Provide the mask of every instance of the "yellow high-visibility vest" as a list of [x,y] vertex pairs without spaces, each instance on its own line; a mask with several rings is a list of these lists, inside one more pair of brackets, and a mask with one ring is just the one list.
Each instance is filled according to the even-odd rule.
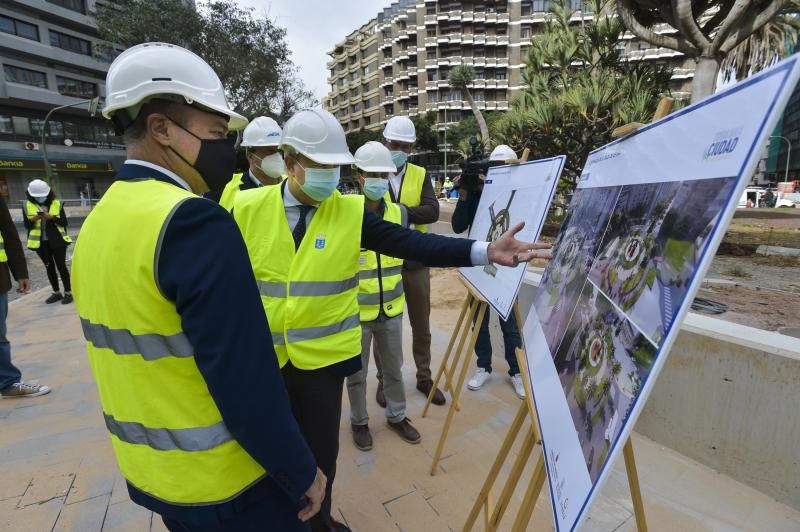
[[[378,256],[374,251],[362,249],[359,258],[359,293],[358,298],[360,309],[360,318],[362,322],[377,320],[382,301],[384,314],[388,317],[394,317],[402,313],[405,299],[401,272],[403,260],[385,255]],[[394,203],[385,202],[384,220],[406,226],[405,209]]]
[[183,201],[197,196],[176,186],[158,180],[116,181],[85,221],[73,257],[72,275],[76,305],[87,344],[90,361],[97,383],[105,421],[122,474],[129,483],[150,496],[174,505],[210,505],[233,499],[267,473],[239,444],[228,431],[194,358],[195,351],[182,329],[181,320],[174,303],[161,294],[155,269],[162,242],[160,237],[168,221]]
[[[426,170],[421,167],[407,162],[405,173],[401,183],[400,196],[396,201],[410,207],[420,206],[421,201],[421,197],[423,185],[426,178]],[[422,233],[427,232],[427,224],[416,224],[414,228]]]
[[282,368],[290,360],[297,369],[310,370],[328,366],[359,355],[361,348],[361,333],[358,302],[358,264],[361,229],[364,212],[364,197],[359,195],[342,196],[337,190],[317,208],[297,252],[286,217],[281,186],[271,186],[239,192],[233,212],[245,240],[266,313],[279,363]]
[[8,262],[8,258],[6,252],[4,242],[2,235],[1,233],[0,236],[0,263],[4,263]]
[[[32,228],[28,232],[28,236],[27,245],[28,249],[35,250],[40,248],[43,224],[41,220],[37,220]],[[39,205],[27,200],[26,205],[26,213],[29,219],[40,213]],[[58,217],[61,209],[61,204],[58,199],[54,199],[49,207],[48,214]],[[62,238],[67,244],[72,243],[71,239],[64,228],[58,224],[54,224]]]
[[225,186],[219,201],[219,204],[229,212],[233,207],[236,195],[238,193],[243,182],[243,173],[233,174],[232,178]]

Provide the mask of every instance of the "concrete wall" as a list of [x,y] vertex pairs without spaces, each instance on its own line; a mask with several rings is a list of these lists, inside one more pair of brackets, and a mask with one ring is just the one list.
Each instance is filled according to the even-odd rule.
[[[752,328],[697,314],[689,313],[636,427],[636,431],[674,450],[744,483],[800,511],[800,362],[800,342],[795,338]],[[524,320],[540,276],[535,272],[529,272],[520,292],[519,298]],[[492,339],[496,370],[506,371],[502,359],[502,335],[493,316]]]

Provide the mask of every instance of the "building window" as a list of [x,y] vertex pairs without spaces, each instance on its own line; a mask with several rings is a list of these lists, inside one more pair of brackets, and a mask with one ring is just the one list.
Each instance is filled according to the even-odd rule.
[[438,98],[438,93],[432,91],[427,93],[427,98],[428,102],[434,103],[437,102]]
[[372,121],[372,117],[370,116],[368,116],[364,118],[364,125],[366,126],[370,125]]
[[49,3],[56,5],[84,14],[86,13],[85,6],[85,0],[45,0]]
[[370,99],[366,99],[364,102],[364,109],[368,109],[372,107],[374,105],[373,100],[371,97]]
[[437,81],[438,79],[437,72],[433,70],[429,70],[428,72],[427,70],[427,81],[431,82],[433,81]]
[[483,69],[475,69],[475,79],[478,80],[484,80],[485,78],[485,73]]
[[370,67],[369,65],[365,67],[364,66],[363,73],[365,76],[369,74],[370,72]]
[[0,115],[0,134],[13,134],[14,132],[11,116],[5,115]]
[[506,80],[506,71],[504,70],[499,70],[501,71],[496,71],[494,77],[495,80]]
[[0,31],[36,41],[39,41],[38,27],[32,24],[31,24],[4,16],[0,16]]
[[526,0],[528,1],[523,0],[521,3],[521,15],[523,16],[527,16],[532,14],[532,1],[530,0]]
[[336,73],[336,71],[333,67],[330,71],[330,77],[335,77]]
[[361,107],[360,104],[354,104],[352,107],[352,112],[355,113],[359,112]]
[[426,15],[435,15],[436,13],[436,6],[427,6],[426,9]]
[[521,28],[521,37],[527,39],[531,38],[532,32],[532,28],[528,26],[526,26]]
[[436,52],[434,51],[428,51],[427,54],[427,59],[430,60],[436,59]]
[[47,81],[45,73],[8,65],[4,65],[4,69],[6,81],[34,86],[42,88],[47,88]]
[[56,76],[58,91],[62,95],[88,99],[93,98],[97,95],[97,88],[96,84],[88,82],[60,76]]
[[50,44],[55,47],[85,55],[91,55],[91,44],[89,41],[68,35],[52,30],[50,30]]
[[550,0],[533,0],[533,11],[538,12],[550,11]]
[[474,91],[473,96],[475,101],[485,101],[485,95],[484,91]]
[[22,136],[30,136],[31,134],[29,119],[26,117],[21,117],[15,116],[12,117],[13,129],[16,134]]

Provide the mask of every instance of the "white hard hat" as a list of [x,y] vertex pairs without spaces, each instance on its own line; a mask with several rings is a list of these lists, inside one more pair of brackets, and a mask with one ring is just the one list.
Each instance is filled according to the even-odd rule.
[[388,140],[394,140],[403,142],[414,143],[416,139],[415,127],[412,121],[406,116],[395,116],[388,120],[384,129],[383,134],[384,138]]
[[397,168],[393,162],[390,150],[379,142],[373,141],[369,141],[357,149],[354,155],[355,159],[355,165],[364,172],[396,172]]
[[201,58],[192,52],[176,45],[164,43],[155,42],[141,44],[127,49],[112,62],[106,78],[106,103],[102,112],[103,116],[109,119],[120,110],[126,110],[131,120],[135,118],[144,103],[154,98],[162,96],[178,97],[187,103],[227,116],[229,129],[236,130],[243,128],[249,122],[245,117],[233,111],[226,100],[222,83],[212,68]]
[[489,157],[489,161],[505,161],[516,160],[517,156],[513,149],[508,146],[509,145],[499,145],[493,149]]
[[347,146],[345,133],[338,121],[331,113],[325,110],[315,108],[302,110],[294,115],[285,123],[283,133],[281,137],[280,146],[290,146],[316,163],[338,165],[351,164],[355,161]]
[[253,119],[245,129],[243,133],[243,140],[241,144],[242,147],[252,147],[275,146],[279,145],[282,132],[281,128],[275,120],[269,117],[262,116]]
[[50,185],[46,182],[40,179],[35,179],[29,183],[27,190],[28,194],[34,197],[42,198],[48,196],[51,190]]

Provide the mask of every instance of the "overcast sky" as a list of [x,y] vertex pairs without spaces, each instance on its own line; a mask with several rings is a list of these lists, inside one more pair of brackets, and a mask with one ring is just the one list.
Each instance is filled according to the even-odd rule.
[[368,21],[384,8],[390,5],[390,0],[236,0],[240,5],[255,8],[255,14],[261,17],[266,16],[287,30],[287,39],[292,55],[292,60],[300,69],[300,76],[306,87],[314,93],[319,100],[328,93],[326,62],[331,58],[325,53],[330,50],[348,34]]

